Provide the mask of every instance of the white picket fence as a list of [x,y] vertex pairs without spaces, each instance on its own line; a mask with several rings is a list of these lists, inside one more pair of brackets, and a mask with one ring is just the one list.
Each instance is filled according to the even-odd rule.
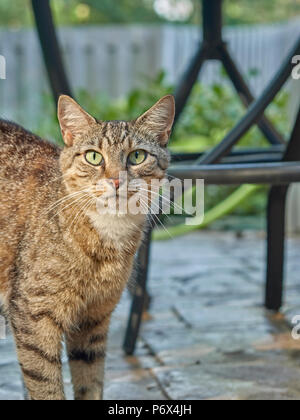
[[[102,92],[112,97],[119,97],[143,83],[145,76],[153,77],[163,68],[174,85],[179,79],[201,40],[201,32],[198,27],[179,25],[153,25],[145,26],[135,25],[123,26],[112,26],[64,28],[59,30],[59,36],[69,77],[74,90],[82,88],[92,93]],[[6,58],[7,72],[7,80],[0,80],[0,117],[18,121],[30,127],[40,116],[43,93],[49,92],[48,85],[37,37],[34,30],[9,31],[1,29],[0,34],[0,54]],[[245,75],[252,69],[257,69],[260,73],[250,81],[254,93],[259,94],[277,69],[281,60],[300,33],[300,19],[288,23],[265,26],[245,26],[225,28],[225,36],[233,55]],[[220,79],[220,65],[215,62],[208,62],[204,67],[201,77],[204,83],[211,83]]]

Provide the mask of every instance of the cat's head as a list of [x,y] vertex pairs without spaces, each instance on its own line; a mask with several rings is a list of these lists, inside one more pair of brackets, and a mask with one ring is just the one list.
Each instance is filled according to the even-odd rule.
[[[157,102],[151,109],[135,120],[130,122],[118,121],[103,122],[97,120],[81,108],[74,100],[67,96],[60,96],[58,107],[58,116],[65,147],[61,154],[60,163],[65,184],[69,193],[74,193],[83,191],[98,200],[111,195],[121,196],[124,192],[123,183],[129,186],[141,180],[149,185],[153,179],[159,180],[163,179],[170,160],[170,156],[167,147],[173,125],[175,113],[175,102],[173,96],[169,95]],[[128,198],[136,192],[130,187],[126,192]]]

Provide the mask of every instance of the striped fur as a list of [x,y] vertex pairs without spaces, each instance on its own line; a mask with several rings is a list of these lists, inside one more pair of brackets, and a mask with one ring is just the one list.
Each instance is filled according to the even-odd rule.
[[[151,110],[134,122],[99,122],[90,116],[68,97],[62,97],[59,106],[59,118],[66,147],[61,150],[12,123],[0,121],[0,295],[14,334],[19,359],[25,382],[32,400],[64,400],[64,394],[61,365],[61,354],[62,340],[66,339],[74,388],[75,398],[79,400],[102,399],[105,356],[107,337],[111,315],[132,272],[134,256],[141,241],[146,220],[144,215],[110,216],[99,216],[93,204],[83,207],[87,197],[77,194],[84,188],[91,188],[100,180],[117,176],[118,172],[126,170],[130,179],[141,177],[161,179],[170,160],[165,141],[169,136],[174,115],[174,100],[170,97],[164,98]],[[139,167],[127,168],[124,163],[129,152],[137,148],[144,148],[150,153],[147,161]],[[83,155],[87,149],[98,149],[105,157],[105,166],[93,167],[84,160]]]

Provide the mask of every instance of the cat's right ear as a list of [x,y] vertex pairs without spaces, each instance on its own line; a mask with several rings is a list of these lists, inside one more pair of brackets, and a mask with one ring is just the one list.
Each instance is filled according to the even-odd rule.
[[64,142],[69,147],[73,145],[76,139],[89,129],[93,125],[97,122],[95,119],[85,111],[70,97],[66,95],[62,95],[59,99],[58,104],[58,118]]
[[150,134],[160,143],[162,147],[166,147],[170,137],[172,128],[174,122],[175,114],[175,98],[171,95],[167,95],[160,100],[149,110],[136,120],[136,128],[143,134]]

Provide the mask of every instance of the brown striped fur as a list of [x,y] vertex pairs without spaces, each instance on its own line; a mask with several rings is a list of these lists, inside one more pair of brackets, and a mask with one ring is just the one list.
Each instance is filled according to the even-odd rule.
[[[135,254],[141,241],[146,219],[144,215],[102,216],[97,213],[95,205],[96,192],[93,188],[99,180],[107,180],[117,177],[120,171],[127,171],[129,178],[162,179],[169,162],[169,156],[166,147],[174,117],[174,99],[169,96],[162,99],[151,110],[133,122],[102,122],[96,120],[84,111],[70,98],[64,96],[60,98],[58,115],[66,147],[61,150],[12,123],[0,121],[0,295],[14,334],[20,363],[23,371],[25,382],[32,400],[63,400],[64,394],[61,367],[61,339],[66,338],[76,399],[102,399],[105,351],[107,336],[111,315],[131,274]],[[132,168],[126,167],[128,153],[137,149],[145,149],[149,155],[144,164]],[[93,167],[84,160],[85,151],[93,149],[102,152],[106,162],[100,167]],[[88,196],[74,194],[88,187],[90,191]],[[84,207],[89,198],[89,206]]]

